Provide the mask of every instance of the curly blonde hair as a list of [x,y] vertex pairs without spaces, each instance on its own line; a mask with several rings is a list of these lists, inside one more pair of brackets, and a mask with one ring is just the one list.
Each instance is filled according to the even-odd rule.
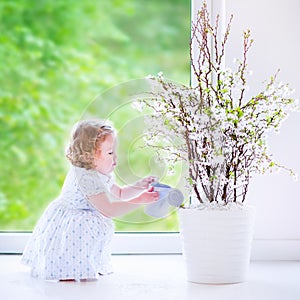
[[111,134],[115,134],[114,128],[104,120],[96,119],[90,119],[81,121],[74,125],[73,130],[71,136],[70,142],[66,150],[66,156],[69,161],[75,166],[87,169],[91,169],[95,168],[94,161],[95,152],[100,143],[104,141],[107,136]]

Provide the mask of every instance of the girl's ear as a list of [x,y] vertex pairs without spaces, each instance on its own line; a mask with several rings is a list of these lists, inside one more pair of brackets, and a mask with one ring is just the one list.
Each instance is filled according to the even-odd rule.
[[101,155],[101,151],[100,147],[96,147],[95,152],[95,156],[99,157]]

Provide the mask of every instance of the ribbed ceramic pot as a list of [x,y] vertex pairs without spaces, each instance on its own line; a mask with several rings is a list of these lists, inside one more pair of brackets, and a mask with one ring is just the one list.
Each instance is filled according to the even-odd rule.
[[183,245],[183,253],[186,265],[187,277],[188,281],[199,283],[214,284],[225,284],[242,282],[246,280],[250,258],[255,218],[255,208],[247,206],[241,209],[217,210],[181,209],[178,211],[179,215],[182,245]]

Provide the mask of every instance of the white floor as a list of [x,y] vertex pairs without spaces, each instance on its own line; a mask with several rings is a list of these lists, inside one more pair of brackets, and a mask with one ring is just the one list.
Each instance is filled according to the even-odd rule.
[[121,299],[132,300],[144,300],[149,299],[154,300],[192,300],[196,299],[213,300],[245,300],[249,299],[262,300],[300,300],[300,261],[252,262],[250,266],[248,281],[243,283],[230,285],[205,285],[186,282],[183,259],[181,255],[129,255],[113,256],[113,262],[115,270],[114,274],[102,277],[98,281],[88,282],[50,282],[37,280],[30,277],[28,268],[19,264],[20,256],[16,255],[0,255],[0,299],[26,300],[63,299],[85,300],[94,299],[117,300]]

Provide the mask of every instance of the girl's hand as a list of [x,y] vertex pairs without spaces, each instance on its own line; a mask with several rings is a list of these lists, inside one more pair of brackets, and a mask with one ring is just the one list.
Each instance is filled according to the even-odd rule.
[[142,189],[148,189],[150,184],[156,181],[158,181],[158,178],[154,176],[148,176],[137,182],[136,182],[134,186],[137,188]]
[[159,199],[159,193],[155,191],[153,187],[151,187],[151,188],[139,195],[132,203],[141,204],[149,204],[155,202]]

